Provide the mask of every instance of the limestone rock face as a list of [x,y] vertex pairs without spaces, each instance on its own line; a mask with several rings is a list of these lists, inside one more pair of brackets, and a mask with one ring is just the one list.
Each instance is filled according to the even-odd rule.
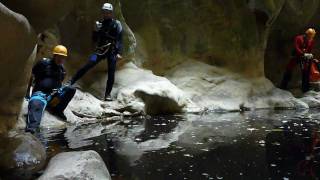
[[30,22],[33,27],[38,32],[36,33],[40,33],[46,29],[51,27],[55,24],[59,22],[66,14],[68,14],[73,7],[75,1],[73,0],[48,0],[44,1],[40,0],[22,1],[18,0],[4,0],[3,3],[12,10],[16,12],[24,15]]
[[149,60],[144,64],[158,74],[163,74],[167,69],[184,60],[181,56],[195,59],[232,70],[250,76],[264,76],[264,53],[270,28],[278,16],[285,0],[243,1],[245,0],[220,1],[216,0],[208,1],[201,0],[196,2],[191,0],[181,1],[173,1],[169,0],[161,1],[152,0],[147,3],[142,0],[135,1],[126,0],[122,1],[123,11],[129,25],[133,30],[138,40],[138,52],[136,53]]
[[30,66],[33,62],[35,57],[34,47],[35,48],[36,37],[28,21],[25,17],[10,10],[7,7],[0,3],[0,26],[1,28],[0,33],[2,34],[0,38],[0,70],[1,74],[0,79],[1,86],[0,91],[0,120],[1,118],[0,127],[0,134],[3,133],[14,124],[19,113],[20,108],[25,92],[27,81],[31,71]]
[[44,173],[38,180],[49,180],[64,179],[93,180],[111,180],[108,170],[102,159],[98,153],[94,151],[85,151],[81,152],[69,152],[61,153],[52,158],[47,168]]

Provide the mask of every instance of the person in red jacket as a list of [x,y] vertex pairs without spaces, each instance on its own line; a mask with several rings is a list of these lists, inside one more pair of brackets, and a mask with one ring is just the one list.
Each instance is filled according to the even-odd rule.
[[298,65],[300,66],[302,74],[302,91],[306,93],[309,89],[309,84],[310,62],[313,58],[312,52],[315,43],[314,38],[316,34],[316,33],[315,29],[311,28],[310,28],[306,30],[305,34],[296,36],[294,42],[294,48],[292,56],[293,56],[290,61],[286,67],[286,70],[283,76],[282,82],[281,83],[280,88],[286,90],[289,82],[290,81],[292,76],[292,72],[295,66]]

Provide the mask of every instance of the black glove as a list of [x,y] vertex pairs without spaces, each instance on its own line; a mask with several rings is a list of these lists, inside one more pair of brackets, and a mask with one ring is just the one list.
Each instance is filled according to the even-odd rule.
[[25,98],[27,101],[30,100],[31,96],[30,98],[30,95],[26,94],[28,95],[25,95]]

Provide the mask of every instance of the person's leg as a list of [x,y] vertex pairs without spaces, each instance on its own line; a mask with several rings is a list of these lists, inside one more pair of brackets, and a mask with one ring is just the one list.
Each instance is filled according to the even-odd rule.
[[97,64],[104,58],[95,54],[91,54],[93,55],[90,55],[89,60],[83,67],[79,69],[75,75],[71,78],[70,84],[73,85],[75,83],[92,68]]
[[303,92],[305,92],[309,91],[310,87],[309,80],[310,82],[310,71],[311,63],[309,62],[305,63],[304,64],[302,70],[301,68],[302,74],[302,82],[301,87]]
[[45,94],[36,92],[37,93],[34,93],[29,101],[28,108],[27,122],[26,131],[27,132],[35,133],[38,129],[40,125],[44,110],[45,110],[47,103]]
[[288,84],[290,81],[292,77],[292,72],[294,68],[297,64],[297,60],[296,58],[292,58],[286,67],[286,69],[281,82],[280,87],[282,89],[286,90],[288,89],[287,85],[288,87]]
[[114,82],[115,77],[116,65],[116,56],[114,54],[110,54],[108,57],[108,79],[106,85],[105,96],[105,100],[109,95],[110,97],[110,93],[111,93]]
[[72,87],[68,86],[61,88],[58,93],[56,97],[59,99],[59,103],[53,107],[51,106],[50,105],[50,101],[49,103],[50,109],[57,112],[63,112],[66,108],[67,106],[74,96],[76,92],[76,89]]

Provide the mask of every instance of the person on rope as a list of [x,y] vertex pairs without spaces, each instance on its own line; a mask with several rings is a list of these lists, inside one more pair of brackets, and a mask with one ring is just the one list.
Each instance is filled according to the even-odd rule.
[[90,55],[89,60],[83,67],[78,70],[76,74],[72,77],[69,83],[72,85],[75,83],[92,68],[104,59],[107,59],[108,63],[108,79],[106,85],[104,100],[107,101],[112,101],[110,94],[113,86],[115,77],[116,65],[117,60],[122,59],[121,52],[122,54],[122,26],[119,20],[114,19],[113,10],[114,10],[112,4],[108,3],[104,3],[102,7],[102,11],[103,19],[99,21],[96,21],[95,28],[92,39],[96,43],[97,47],[92,55]]
[[[63,112],[75,94],[76,89],[69,86],[63,86],[62,83],[65,77],[66,72],[63,65],[67,57],[67,48],[61,45],[56,45],[53,50],[53,58],[44,58],[34,65],[32,69],[32,75],[30,79],[27,91],[26,98],[29,99],[26,132],[34,133],[38,131],[40,125],[44,110],[46,109],[54,115],[58,117],[62,120],[66,120],[67,119]],[[31,98],[30,93],[31,87],[34,82]]]
[[290,62],[287,64],[285,73],[284,74],[281,83],[280,88],[283,89],[287,90],[288,88],[288,84],[291,79],[293,70],[296,65],[299,65],[301,70],[302,76],[302,89],[303,93],[308,91],[310,86],[309,83],[310,65],[311,60],[313,60],[313,54],[311,53],[314,47],[315,42],[314,40],[316,33],[315,29],[311,28],[310,28],[306,30],[305,34],[299,35],[295,37],[294,44],[294,48]]

